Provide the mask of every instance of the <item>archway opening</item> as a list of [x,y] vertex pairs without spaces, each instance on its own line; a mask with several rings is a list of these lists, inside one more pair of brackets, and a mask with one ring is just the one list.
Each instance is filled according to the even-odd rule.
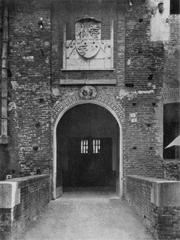
[[88,103],[75,106],[70,109],[63,115],[58,124],[56,133],[57,145],[56,153],[57,157],[56,172],[56,181],[57,195],[61,195],[63,191],[77,190],[91,190],[119,192],[119,153],[120,149],[119,136],[119,127],[117,122],[113,115],[107,110],[105,108],[95,104]]

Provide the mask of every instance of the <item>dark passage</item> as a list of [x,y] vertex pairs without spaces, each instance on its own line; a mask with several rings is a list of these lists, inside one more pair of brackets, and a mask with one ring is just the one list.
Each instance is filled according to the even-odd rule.
[[85,188],[94,189],[98,187],[110,190],[116,190],[118,177],[118,150],[119,152],[118,143],[119,129],[116,121],[112,115],[105,109],[99,106],[92,104],[82,104],[84,105],[79,105],[69,110],[61,119],[57,129],[57,187],[62,186],[64,190]]
[[94,186],[105,186],[110,185],[112,178],[113,180],[112,161],[112,138],[100,138],[96,139],[94,138],[88,137],[82,140],[79,138],[70,138],[68,144],[68,151],[69,167],[67,176],[64,171],[64,186],[84,187],[89,186],[89,187]]

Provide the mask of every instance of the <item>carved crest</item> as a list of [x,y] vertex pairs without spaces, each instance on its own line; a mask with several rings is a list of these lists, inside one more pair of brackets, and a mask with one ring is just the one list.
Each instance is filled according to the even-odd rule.
[[99,21],[89,18],[84,18],[86,19],[82,19],[76,22],[75,27],[75,35],[76,49],[79,55],[87,59],[93,58],[98,52],[100,48],[101,38],[101,24]]
[[96,89],[94,87],[90,86],[85,86],[81,88],[79,92],[80,97],[83,99],[92,99],[96,97],[97,93]]

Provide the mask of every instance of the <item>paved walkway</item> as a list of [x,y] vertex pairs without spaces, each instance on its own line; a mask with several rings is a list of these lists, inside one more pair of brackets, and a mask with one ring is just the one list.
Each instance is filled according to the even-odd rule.
[[79,193],[74,194],[70,193],[66,193],[63,197],[50,203],[47,210],[42,215],[37,224],[31,227],[22,240],[152,240],[151,236],[146,231],[142,224],[140,223],[139,219],[125,203],[120,201],[117,197],[110,194],[101,194]]

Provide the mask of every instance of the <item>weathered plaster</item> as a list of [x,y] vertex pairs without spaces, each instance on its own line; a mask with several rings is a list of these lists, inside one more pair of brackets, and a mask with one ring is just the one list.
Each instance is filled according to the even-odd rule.
[[122,100],[123,98],[127,97],[128,100],[131,100],[135,98],[139,95],[154,94],[154,90],[143,90],[135,91],[131,91],[124,89],[120,89],[119,94],[120,95],[116,96],[117,101],[118,99]]

